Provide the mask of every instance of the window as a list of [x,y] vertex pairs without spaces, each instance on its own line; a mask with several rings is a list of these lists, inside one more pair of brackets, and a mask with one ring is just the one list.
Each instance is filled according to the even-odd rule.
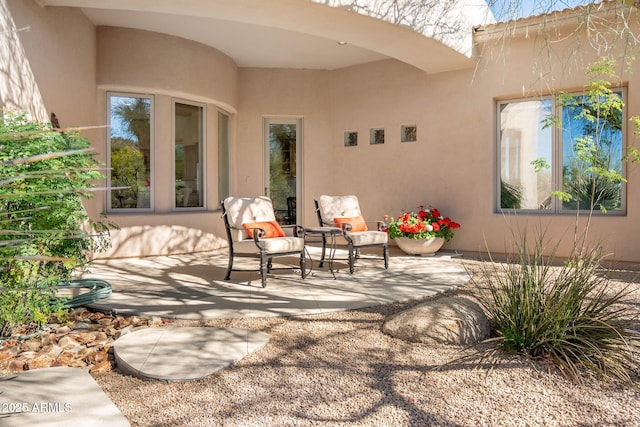
[[371,145],[378,144],[384,144],[385,136],[385,131],[383,128],[379,128],[375,129],[372,128],[370,131],[370,143]]
[[229,196],[229,116],[221,112],[218,112],[218,199],[222,200]]
[[131,209],[152,209],[151,205],[153,186],[151,169],[153,153],[153,98],[148,96],[108,93],[108,118],[109,128],[108,157],[107,161],[110,172],[108,179],[108,209],[112,211]]
[[174,102],[174,172],[175,208],[199,208],[204,207],[203,165],[204,153],[204,107],[200,105],[182,102]]
[[[597,212],[601,209],[620,213],[624,211],[623,184],[615,180],[603,179],[594,169],[613,171],[621,177],[623,173],[623,127],[622,90],[611,93],[611,99],[620,103],[618,107],[609,108],[605,99],[581,94],[574,94],[531,100],[506,101],[498,103],[498,156],[500,176],[499,185],[498,210],[511,209],[558,213],[563,211],[588,210],[592,208]],[[561,192],[571,196],[570,200],[558,196]]]
[[402,126],[401,127],[401,142],[416,142],[417,140],[417,126],[415,125],[404,125]]
[[358,132],[356,131],[348,131],[344,132],[344,146],[347,147],[353,147],[358,145]]

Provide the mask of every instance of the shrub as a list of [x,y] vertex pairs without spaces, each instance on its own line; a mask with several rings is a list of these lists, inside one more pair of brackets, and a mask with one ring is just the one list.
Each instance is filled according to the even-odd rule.
[[94,181],[104,177],[98,169],[102,166],[94,158],[89,141],[74,133],[53,131],[45,125],[27,120],[24,115],[7,114],[0,118],[0,328],[0,335],[8,334],[13,325],[31,323],[42,324],[56,307],[51,304],[59,282],[69,280],[73,271],[89,263],[90,250],[102,250],[108,245],[107,225],[90,221],[82,205],[82,199],[92,197],[91,187]]
[[516,252],[503,264],[491,259],[481,275],[488,285],[488,292],[479,298],[498,337],[499,349],[537,359],[550,359],[566,376],[579,380],[585,370],[594,372],[604,379],[617,379],[630,384],[634,373],[640,366],[640,340],[638,334],[629,328],[631,315],[629,307],[621,305],[628,293],[627,289],[612,291],[608,289],[609,280],[600,267],[602,251],[596,248],[590,251],[576,251],[581,257],[572,257],[560,266],[555,261],[556,246],[550,256],[544,256],[544,233],[539,232],[531,245],[526,234],[516,237]]

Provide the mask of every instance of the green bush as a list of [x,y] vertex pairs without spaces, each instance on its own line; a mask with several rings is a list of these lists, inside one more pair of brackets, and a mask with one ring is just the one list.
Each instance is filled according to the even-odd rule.
[[576,251],[579,255],[558,266],[555,259],[555,248],[550,256],[544,256],[545,241],[544,233],[537,233],[533,242],[529,242],[526,235],[517,236],[515,254],[502,264],[492,259],[486,266],[481,276],[488,285],[488,293],[478,296],[498,337],[499,348],[509,353],[521,354],[534,359],[550,360],[568,377],[578,379],[587,371],[591,371],[608,380],[617,379],[629,383],[640,366],[640,342],[638,334],[630,329],[632,315],[628,305],[620,305],[628,294],[627,290],[612,291],[608,288],[609,280],[600,266],[602,252],[597,248],[590,251]]
[[90,221],[82,204],[82,199],[92,197],[94,193],[90,190],[96,180],[102,178],[101,165],[95,158],[89,141],[74,133],[53,131],[45,125],[27,120],[24,115],[5,114],[0,121],[0,335],[6,335],[14,325],[29,323],[42,324],[56,307],[50,303],[56,292],[55,286],[60,282],[69,280],[73,271],[87,265],[91,250],[103,250],[109,243],[107,225]]

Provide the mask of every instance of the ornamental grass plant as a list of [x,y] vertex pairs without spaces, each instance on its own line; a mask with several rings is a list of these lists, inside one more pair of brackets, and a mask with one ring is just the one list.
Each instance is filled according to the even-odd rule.
[[519,354],[538,361],[551,361],[565,376],[579,381],[584,374],[591,372],[608,381],[621,381],[631,385],[640,373],[640,337],[637,331],[638,313],[625,300],[629,293],[628,286],[615,292],[608,288],[608,270],[601,267],[603,252],[599,246],[588,250],[573,250],[575,255],[559,265],[555,258],[557,244],[552,250],[550,255],[544,256],[545,234],[539,231],[531,243],[525,233],[516,239],[516,251],[504,262],[497,262],[491,255],[481,275],[487,287],[487,292],[478,296],[491,322],[498,346],[486,351],[501,350],[508,353]]

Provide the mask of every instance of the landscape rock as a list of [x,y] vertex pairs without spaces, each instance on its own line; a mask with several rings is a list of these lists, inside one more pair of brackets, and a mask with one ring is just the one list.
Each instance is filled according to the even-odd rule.
[[63,350],[60,346],[53,344],[48,344],[50,345],[43,346],[40,350],[40,354],[45,354],[49,356],[53,359],[55,359],[61,354]]
[[90,353],[86,358],[87,362],[94,365],[101,363],[108,360],[108,355],[106,352],[102,351],[97,351]]
[[[68,315],[60,319],[54,315],[38,335],[28,338],[6,339],[0,342],[0,375],[56,366],[66,366],[80,368],[88,368],[93,375],[111,371],[114,365],[113,344],[120,336],[137,329],[163,325],[167,322],[160,317],[116,316],[99,312],[93,312],[85,308],[71,309]],[[13,330],[16,337],[32,332],[23,327]]]
[[394,337],[407,341],[431,344],[440,343],[458,345],[469,345],[480,341],[488,337],[490,333],[489,323],[482,309],[476,302],[464,297],[445,297],[428,301],[392,316],[386,320],[383,326],[383,332]]
[[47,354],[40,354],[27,362],[30,370],[51,367],[55,359]]
[[37,351],[42,345],[41,339],[37,339],[33,338],[35,339],[30,339],[23,341],[22,346],[21,346],[24,350],[25,351]]
[[112,370],[112,363],[109,361],[102,361],[91,367],[89,372],[92,374],[102,374],[108,372]]
[[75,325],[74,329],[77,330],[89,330],[90,328],[90,324],[86,322],[77,322]]
[[67,350],[80,346],[80,342],[79,342],[73,338],[68,336],[64,336],[58,341],[59,345],[62,349]]

